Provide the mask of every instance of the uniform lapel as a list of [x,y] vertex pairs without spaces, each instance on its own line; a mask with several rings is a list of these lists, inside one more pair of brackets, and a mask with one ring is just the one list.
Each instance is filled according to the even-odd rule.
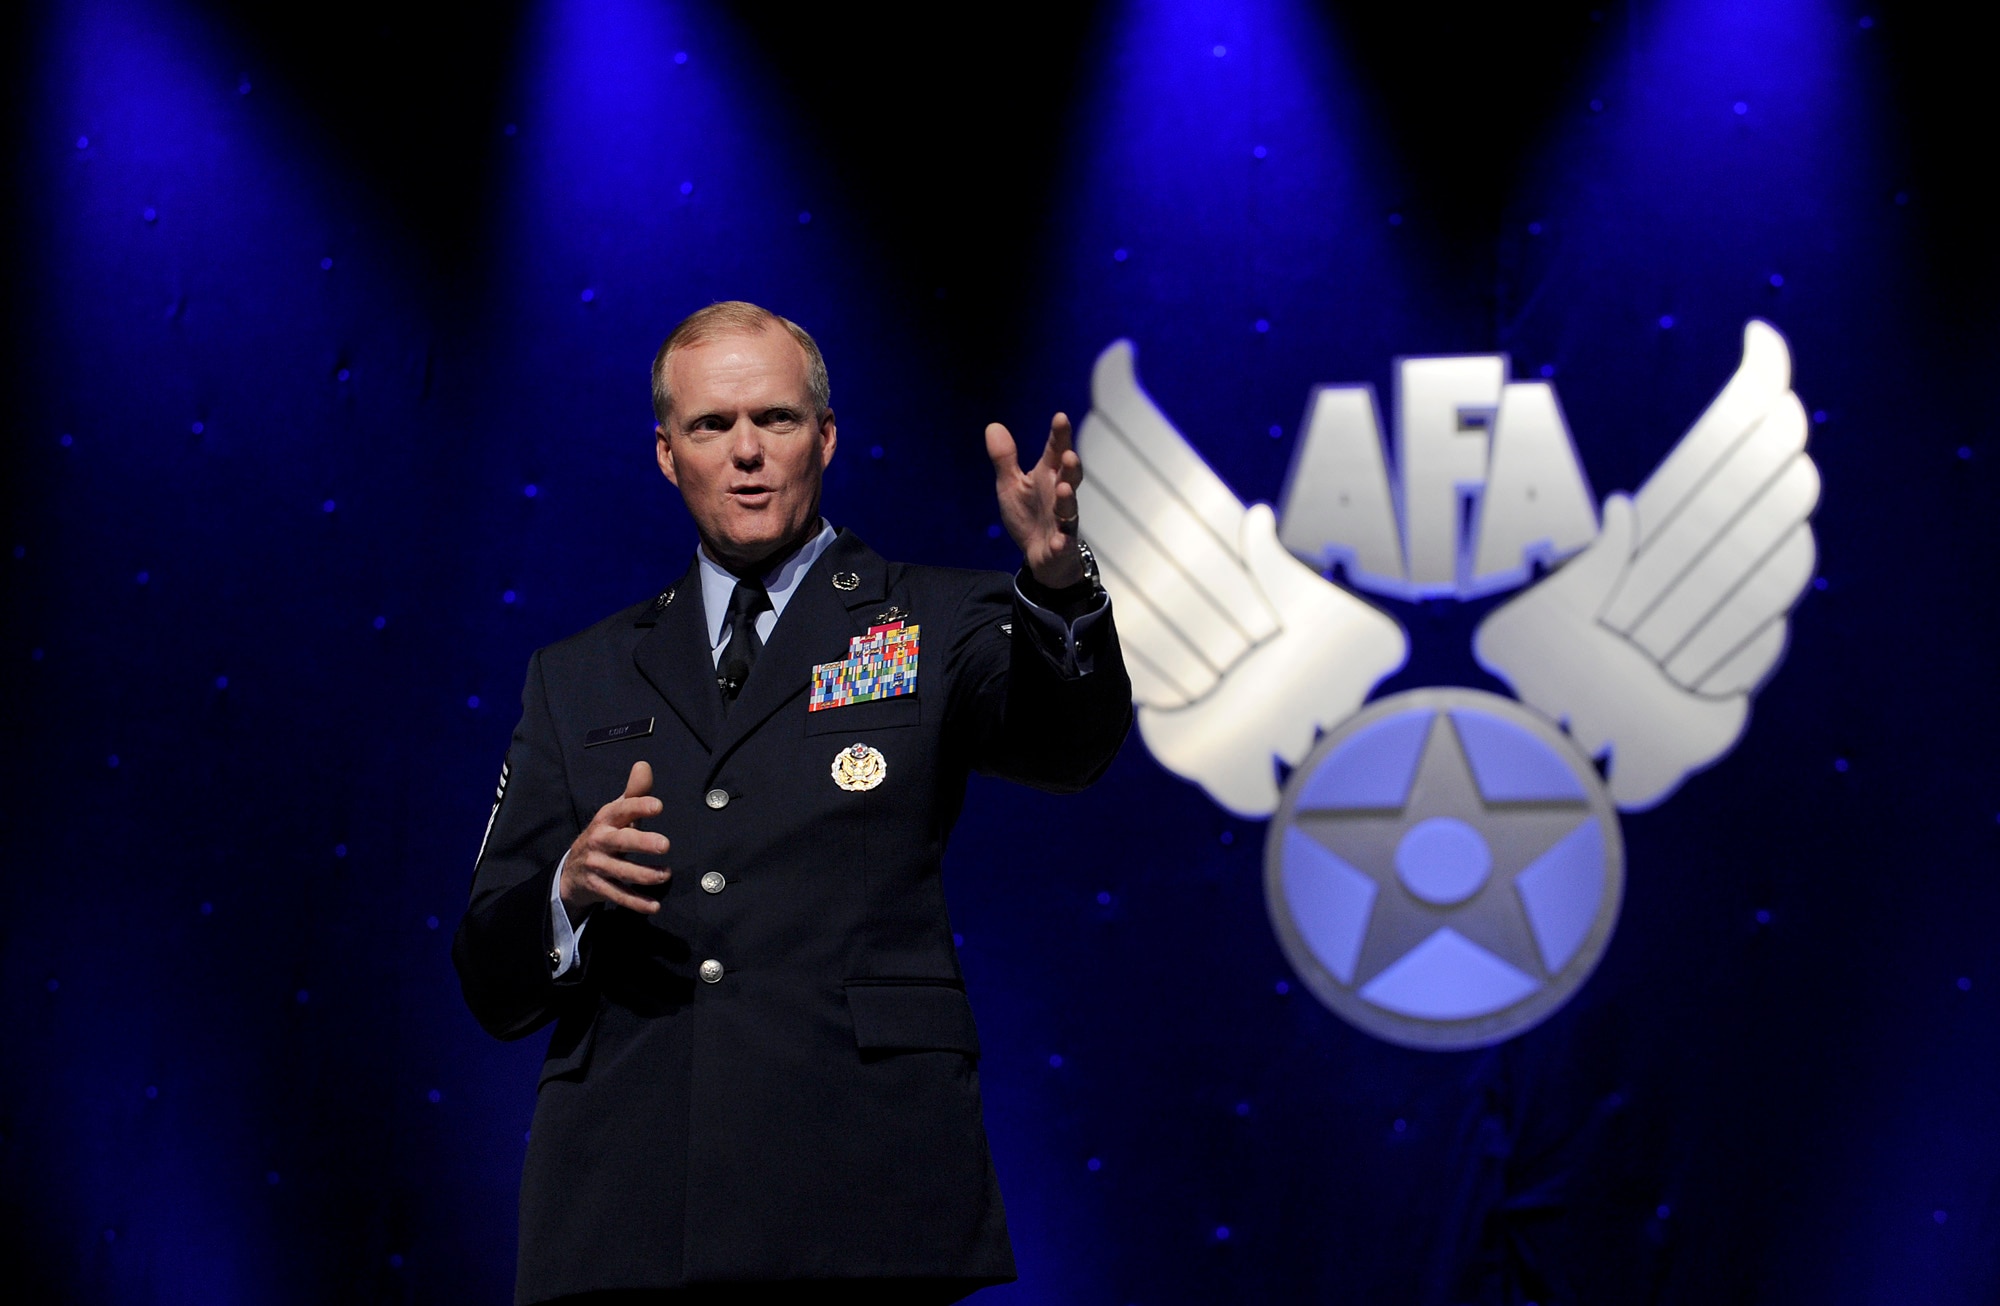
[[633,658],[640,672],[662,695],[702,746],[712,752],[722,725],[722,706],[714,671],[713,652],[707,632],[698,560],[691,566],[671,592],[673,598],[657,611],[657,624],[637,643]]
[[[844,529],[813,564],[787,604],[733,706],[723,718],[712,755],[719,761],[768,718],[808,689],[813,665],[845,657],[849,639],[865,630],[849,609],[879,604],[887,592],[887,562]],[[842,589],[834,580],[854,577],[853,588]],[[711,676],[709,693],[720,703]]]

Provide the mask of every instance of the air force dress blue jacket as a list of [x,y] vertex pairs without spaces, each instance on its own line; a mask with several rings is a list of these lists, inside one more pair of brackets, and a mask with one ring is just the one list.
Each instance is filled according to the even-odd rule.
[[[1129,727],[1131,693],[1108,612],[1073,646],[1035,630],[1009,576],[889,563],[844,530],[808,569],[732,705],[719,693],[696,567],[674,589],[536,653],[454,955],[468,1005],[489,1032],[511,1040],[555,1023],[542,1069],[521,1193],[517,1299],[526,1304],[590,1290],[668,1288],[758,1280],[919,1279],[971,1289],[1014,1278],[1014,1262],[982,1122],[976,1037],[941,888],[941,860],[972,770],[1062,792],[1086,787],[1107,767]],[[665,811],[643,825],[669,836],[671,877],[656,916],[599,907],[560,980],[551,961],[551,880],[573,840],[644,758]],[[918,629],[916,692],[811,710],[813,668],[847,659],[855,637],[895,620]]]

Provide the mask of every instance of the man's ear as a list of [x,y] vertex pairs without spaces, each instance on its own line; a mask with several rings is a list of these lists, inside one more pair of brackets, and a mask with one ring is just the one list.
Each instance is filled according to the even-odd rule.
[[823,470],[831,463],[837,444],[837,437],[834,411],[829,408],[825,412],[820,423],[821,464]]
[[678,489],[678,480],[671,439],[663,423],[655,427],[656,439],[656,459],[659,467],[666,479]]

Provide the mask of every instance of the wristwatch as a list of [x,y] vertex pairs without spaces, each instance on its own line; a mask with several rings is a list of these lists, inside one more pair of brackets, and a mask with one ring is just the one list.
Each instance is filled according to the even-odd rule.
[[1087,542],[1079,532],[1077,539],[1078,552],[1082,563],[1085,578],[1091,585],[1093,594],[1101,594],[1104,590],[1095,556]]

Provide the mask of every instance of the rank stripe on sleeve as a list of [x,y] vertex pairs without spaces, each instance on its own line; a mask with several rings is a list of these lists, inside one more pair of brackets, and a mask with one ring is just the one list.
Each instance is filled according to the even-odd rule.
[[504,758],[496,789],[496,795],[475,861],[475,873],[482,860],[508,786],[510,777],[510,764]]

